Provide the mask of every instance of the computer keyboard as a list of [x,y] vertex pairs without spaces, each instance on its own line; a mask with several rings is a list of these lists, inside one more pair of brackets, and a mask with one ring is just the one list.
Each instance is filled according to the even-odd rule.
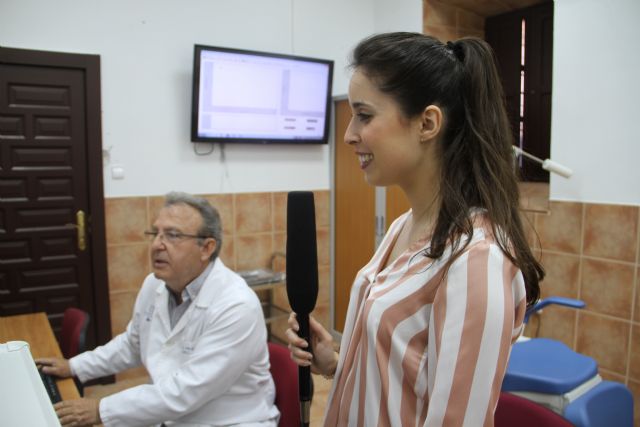
[[53,405],[54,404],[62,400],[60,392],[56,382],[56,377],[45,373],[39,370],[40,375],[48,395]]

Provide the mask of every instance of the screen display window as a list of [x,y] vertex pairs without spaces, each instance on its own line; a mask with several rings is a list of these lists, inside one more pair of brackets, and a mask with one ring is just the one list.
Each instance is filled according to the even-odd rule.
[[327,143],[332,70],[332,61],[262,53],[196,46],[196,69],[194,73],[194,110],[192,128],[192,140],[203,141],[292,142]]

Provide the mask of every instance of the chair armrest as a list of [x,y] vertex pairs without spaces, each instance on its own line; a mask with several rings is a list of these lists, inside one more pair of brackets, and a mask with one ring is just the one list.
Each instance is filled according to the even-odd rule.
[[570,298],[555,296],[543,299],[539,301],[533,306],[528,309],[525,315],[524,323],[527,323],[531,315],[539,311],[545,307],[549,305],[555,304],[559,305],[573,308],[577,309],[581,309],[585,307],[586,303],[580,300]]

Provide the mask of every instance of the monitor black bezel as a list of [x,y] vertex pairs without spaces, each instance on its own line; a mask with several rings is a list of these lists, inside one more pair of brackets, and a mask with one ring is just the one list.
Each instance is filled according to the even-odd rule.
[[[334,61],[325,59],[296,55],[257,51],[244,49],[194,44],[194,55],[192,85],[191,126],[191,142],[223,143],[266,144],[307,145],[309,144],[320,145],[329,143],[331,104]],[[329,69],[326,99],[325,121],[323,135],[322,139],[307,139],[303,138],[295,139],[265,138],[258,138],[214,137],[204,137],[198,135],[198,120],[200,72],[201,53],[203,50],[251,55],[319,63],[328,65]]]

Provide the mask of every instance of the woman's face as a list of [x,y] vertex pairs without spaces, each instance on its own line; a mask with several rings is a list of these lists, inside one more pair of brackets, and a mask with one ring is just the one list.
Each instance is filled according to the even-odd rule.
[[413,118],[405,117],[395,99],[379,90],[373,81],[357,68],[349,84],[349,101],[352,112],[352,117],[345,134],[345,142],[353,146],[361,168],[365,174],[365,178],[369,184],[377,186],[399,185],[403,187],[419,177],[418,170],[424,166],[425,155],[424,144],[420,143],[422,121],[420,116]]

